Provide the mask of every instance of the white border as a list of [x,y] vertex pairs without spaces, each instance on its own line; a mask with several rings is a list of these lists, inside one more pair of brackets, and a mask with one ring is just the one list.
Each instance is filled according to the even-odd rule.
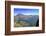
[[[11,5],[11,31],[21,31],[32,30],[42,30],[42,7],[40,6],[28,6],[16,5]],[[17,27],[19,28],[15,27],[14,26],[14,11],[13,13],[14,9],[15,8],[25,8],[32,9],[30,8],[35,9],[39,9],[39,27]]]

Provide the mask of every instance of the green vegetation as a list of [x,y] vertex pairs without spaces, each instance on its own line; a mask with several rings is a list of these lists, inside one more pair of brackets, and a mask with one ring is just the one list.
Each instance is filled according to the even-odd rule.
[[33,26],[33,24],[30,24],[26,22],[22,21],[16,21],[14,27],[24,27],[29,26]]
[[24,15],[26,16],[14,16],[14,27],[32,27],[36,26],[38,18],[40,17],[36,15],[32,16],[28,16]]

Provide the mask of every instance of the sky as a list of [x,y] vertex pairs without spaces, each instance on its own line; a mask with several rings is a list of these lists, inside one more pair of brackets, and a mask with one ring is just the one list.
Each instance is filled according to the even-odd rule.
[[39,15],[39,9],[30,9],[26,8],[28,9],[24,8],[14,8],[14,16],[16,16],[18,14],[30,15]]

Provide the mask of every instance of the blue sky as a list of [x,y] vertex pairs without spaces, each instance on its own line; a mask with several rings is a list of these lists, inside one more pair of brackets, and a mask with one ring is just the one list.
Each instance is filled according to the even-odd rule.
[[18,14],[30,15],[39,15],[39,9],[32,9],[20,8],[14,8],[14,16],[16,16]]

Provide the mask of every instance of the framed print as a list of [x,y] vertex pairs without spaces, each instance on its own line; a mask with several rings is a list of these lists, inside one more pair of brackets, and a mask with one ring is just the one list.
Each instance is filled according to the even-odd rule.
[[5,34],[8,35],[14,35],[23,34],[27,34],[40,33],[44,33],[44,28],[45,30],[44,26],[45,28],[45,8],[44,10],[45,6],[44,8],[44,3],[40,3],[32,2],[26,2],[14,1],[5,1]]

